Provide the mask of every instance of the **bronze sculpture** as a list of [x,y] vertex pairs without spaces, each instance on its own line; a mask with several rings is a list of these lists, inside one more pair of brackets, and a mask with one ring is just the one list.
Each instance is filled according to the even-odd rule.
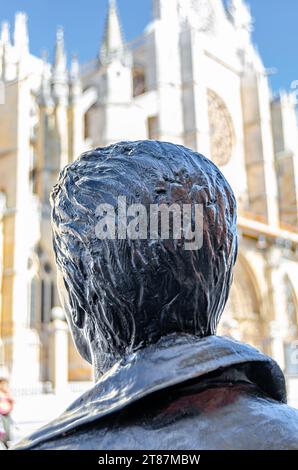
[[[71,405],[63,415],[18,445],[17,449],[251,449],[294,449],[298,447],[298,412],[286,405],[286,393],[283,373],[274,361],[253,348],[228,338],[216,337],[216,329],[227,300],[232,279],[232,271],[237,255],[236,203],[232,190],[219,170],[210,160],[181,146],[153,141],[121,143],[86,153],[64,170],[52,194],[54,247],[58,268],[61,299],[76,346],[83,357],[93,365],[96,385]],[[202,248],[185,250],[186,237],[163,239],[159,236],[127,238],[116,236],[122,229],[119,219],[114,227],[114,236],[100,239],[95,229],[99,219],[98,205],[116,208],[119,195],[124,196],[129,203],[147,208],[155,204],[195,204],[203,206]]]

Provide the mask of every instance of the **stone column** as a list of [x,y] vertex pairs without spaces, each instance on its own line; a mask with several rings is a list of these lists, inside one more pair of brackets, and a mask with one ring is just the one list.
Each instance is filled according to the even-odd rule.
[[283,92],[278,100],[274,100],[271,105],[273,128],[273,132],[275,156],[278,172],[279,207],[281,222],[296,226],[298,223],[298,200],[297,196],[298,188],[298,137],[297,128],[296,107],[291,96]]
[[244,122],[245,145],[248,187],[250,195],[250,210],[264,218],[274,227],[278,226],[279,217],[278,206],[278,193],[272,133],[271,108],[270,105],[271,100],[269,87],[265,69],[260,63],[258,71],[251,65],[247,65],[243,73],[242,80],[242,102]]
[[37,385],[39,378],[39,339],[37,333],[28,329],[28,323],[29,313],[28,308],[29,302],[28,293],[28,260],[30,255],[32,238],[31,224],[32,216],[31,194],[29,177],[30,169],[30,114],[31,100],[30,81],[22,76],[17,77],[16,85],[17,107],[18,111],[16,124],[17,134],[16,146],[17,150],[16,159],[16,179],[14,183],[16,190],[15,213],[13,239],[14,245],[12,270],[10,274],[12,289],[12,313],[9,320],[11,324],[5,338],[8,354],[7,361],[11,370],[11,381],[14,386],[31,387]]
[[182,101],[181,78],[180,46],[179,43],[179,23],[176,0],[171,1],[163,0],[158,7],[157,3],[155,9],[159,14],[159,21],[155,22],[154,30],[155,46],[155,52],[157,79],[157,85],[159,108],[159,139],[165,141],[173,142],[179,144],[183,144],[183,135],[184,129],[183,124]]
[[284,341],[283,343],[283,326],[277,321],[271,321],[269,325],[269,332],[271,340],[271,355],[278,363],[280,367],[284,370],[285,366]]
[[210,127],[208,111],[208,93],[205,73],[206,67],[206,61],[203,36],[199,31],[191,30],[191,39],[192,43],[191,46],[192,68],[192,81],[194,105],[194,131],[196,150],[205,155],[210,156],[211,151],[210,146]]
[[287,312],[287,305],[284,282],[284,273],[282,267],[282,255],[280,247],[273,247],[268,251],[267,264],[268,262],[267,268],[268,284],[270,292],[270,298],[267,300],[270,301],[272,306],[271,315],[271,321],[269,325],[269,333],[271,341],[271,349],[270,354],[278,363],[283,370],[285,366],[284,339],[287,334],[287,324],[285,316],[285,312]]
[[49,359],[50,379],[56,394],[62,393],[67,390],[68,378],[68,326],[64,319],[64,315],[63,310],[59,307],[57,307],[52,310],[52,320],[49,327],[50,340],[49,341]]
[[[2,309],[2,294],[3,276],[4,254],[4,215],[6,207],[6,198],[4,193],[0,192],[0,286],[1,284],[0,293],[0,332],[2,329],[2,319],[3,321],[2,314],[3,314]],[[0,362],[1,360],[1,354],[0,356]]]

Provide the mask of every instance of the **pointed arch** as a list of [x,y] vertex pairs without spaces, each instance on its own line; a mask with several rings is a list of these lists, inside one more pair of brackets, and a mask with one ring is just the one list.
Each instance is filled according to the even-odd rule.
[[234,338],[254,346],[263,350],[264,324],[261,313],[261,299],[255,274],[244,256],[240,254],[234,270],[234,280],[231,289],[229,299],[226,306],[221,324],[219,329],[219,333],[234,337]]
[[292,283],[288,274],[285,274],[284,281],[285,290],[286,304],[287,326],[288,335],[289,339],[298,339],[298,301],[293,284]]
[[289,275],[285,273],[284,280],[285,295],[286,305],[286,315],[285,319],[286,323],[286,334],[284,338],[285,371],[289,381],[289,387],[291,387],[291,377],[296,377],[297,379],[298,373],[297,355],[298,341],[298,300],[295,292],[294,285],[291,280]]

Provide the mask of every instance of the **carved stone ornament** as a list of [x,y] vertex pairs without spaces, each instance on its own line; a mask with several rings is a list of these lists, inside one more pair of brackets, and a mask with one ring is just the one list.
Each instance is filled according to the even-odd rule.
[[213,24],[214,18],[214,13],[213,8],[209,0],[179,0],[179,10],[182,22],[186,20],[191,24],[191,26],[202,31],[207,31],[211,29]]
[[227,164],[231,158],[234,145],[235,136],[233,124],[230,114],[224,102],[215,92],[208,90],[208,108],[210,132],[211,153],[212,161],[219,166],[223,166]]

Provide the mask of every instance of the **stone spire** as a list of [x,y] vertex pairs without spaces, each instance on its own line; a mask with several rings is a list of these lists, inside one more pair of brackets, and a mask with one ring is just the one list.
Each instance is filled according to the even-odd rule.
[[107,17],[106,21],[104,39],[101,48],[100,57],[103,63],[109,62],[113,57],[121,55],[124,51],[124,43],[121,25],[116,4],[116,0],[109,0],[109,8]]
[[62,103],[66,104],[68,99],[68,82],[67,59],[64,43],[64,35],[63,28],[59,27],[56,34],[56,40],[54,62],[53,66],[52,83],[53,95],[55,99]]
[[79,80],[79,65],[78,58],[76,54],[73,54],[71,63],[70,72],[70,78],[72,82],[77,80],[78,78]]
[[53,69],[53,81],[65,81],[67,78],[67,60],[64,43],[64,33],[63,28],[60,27],[57,29],[56,38],[55,53]]
[[8,22],[3,22],[2,24],[0,38],[0,61],[1,59],[0,66],[0,78],[3,80],[7,79],[6,78],[6,69],[7,59],[8,49],[9,49],[11,45],[10,34],[10,26]]
[[27,15],[24,13],[20,12],[16,14],[15,19],[14,40],[14,44],[17,50],[22,54],[29,51],[29,39],[27,23]]
[[10,26],[8,22],[3,22],[1,28],[1,32],[0,41],[2,45],[9,45],[11,44],[10,37]]
[[77,55],[75,53],[72,57],[72,58],[69,77],[70,81],[70,98],[72,102],[76,101],[76,100],[81,94],[82,86],[81,88],[80,72],[80,68]]
[[51,87],[51,72],[50,67],[47,61],[48,57],[47,51],[43,51],[42,58],[43,64],[41,82],[40,90],[38,96],[38,101],[40,105],[47,107],[51,107],[54,103],[52,98]]

